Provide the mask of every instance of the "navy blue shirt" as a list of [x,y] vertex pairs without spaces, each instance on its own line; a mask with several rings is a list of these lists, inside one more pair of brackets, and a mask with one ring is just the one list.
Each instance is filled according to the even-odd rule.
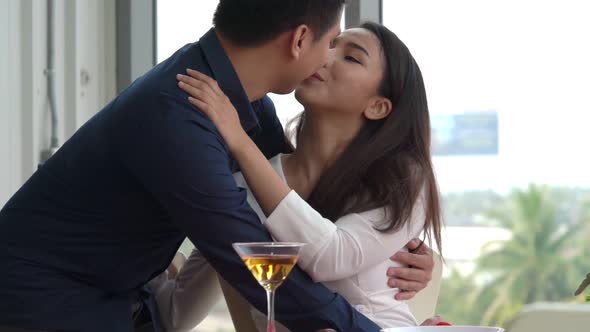
[[[232,175],[235,165],[220,134],[207,118],[187,102],[187,95],[177,87],[176,75],[191,67],[215,78],[238,110],[242,124],[268,158],[286,149],[282,128],[269,97],[250,103],[229,60],[212,29],[197,43],[187,45],[140,78],[77,131],[23,186],[9,201],[0,212],[0,325],[73,331],[132,331],[131,304],[142,285],[165,269],[185,236],[189,237],[221,275],[262,312],[266,307],[265,294],[231,247],[232,242],[270,241],[271,237],[247,203],[245,190],[237,187]],[[276,318],[294,331],[311,331],[328,327],[343,331],[378,331],[378,327],[353,309],[342,297],[315,283],[297,267],[277,293]]]

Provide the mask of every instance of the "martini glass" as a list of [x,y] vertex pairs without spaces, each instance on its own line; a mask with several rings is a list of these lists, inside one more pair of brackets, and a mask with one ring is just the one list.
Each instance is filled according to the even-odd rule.
[[259,284],[265,289],[267,297],[267,332],[275,332],[274,311],[274,295],[276,290],[286,278],[297,261],[300,249],[305,245],[304,243],[284,242],[257,242],[255,243],[233,243],[234,248]]

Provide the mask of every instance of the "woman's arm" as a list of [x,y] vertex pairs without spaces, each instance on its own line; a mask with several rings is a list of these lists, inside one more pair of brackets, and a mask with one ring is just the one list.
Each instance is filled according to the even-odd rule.
[[[423,217],[415,212],[413,220],[409,221],[410,228],[403,228],[394,233],[378,231],[374,228],[383,218],[381,209],[359,214],[351,214],[333,222],[324,218],[292,190],[288,186],[280,177],[242,128],[235,108],[219,88],[214,80],[205,75],[188,70],[190,76],[178,75],[180,88],[190,94],[189,101],[208,115],[225,140],[232,154],[239,164],[246,181],[263,211],[268,217],[265,225],[277,240],[304,242],[308,244],[302,251],[299,264],[315,281],[337,280],[356,274],[366,268],[387,259],[391,254],[403,248],[423,228]],[[424,210],[420,203],[416,206],[420,205],[418,212]]]
[[389,253],[401,250],[410,240],[419,235],[424,225],[424,208],[422,200],[418,201],[413,211],[412,218],[405,226],[394,232],[382,232],[374,228],[385,220],[385,209],[381,208],[360,213],[350,214],[339,218],[335,223],[323,217],[292,190],[268,218],[264,225],[278,241],[298,241],[307,243],[301,253],[298,263],[316,282],[323,282],[343,279],[357,274],[375,265],[388,259]]
[[215,304],[221,299],[222,295],[216,272],[207,262],[198,250],[194,249],[186,262],[177,274],[175,278],[167,280],[166,276],[164,275],[150,282],[150,286],[154,292],[160,314],[161,321],[167,331],[187,331],[192,329],[198,325],[208,314]]

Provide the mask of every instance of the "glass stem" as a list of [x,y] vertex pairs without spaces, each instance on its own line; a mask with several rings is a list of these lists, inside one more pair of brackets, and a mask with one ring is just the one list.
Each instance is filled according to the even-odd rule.
[[275,328],[274,309],[274,290],[268,290],[266,291],[267,299],[267,332],[276,332]]

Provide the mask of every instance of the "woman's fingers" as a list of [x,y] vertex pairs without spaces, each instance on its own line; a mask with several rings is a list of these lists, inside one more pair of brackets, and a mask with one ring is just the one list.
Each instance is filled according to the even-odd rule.
[[209,107],[209,105],[202,101],[198,99],[189,96],[188,99],[191,104],[204,113],[213,121],[215,120],[215,114],[214,110]]
[[227,143],[230,148],[241,146],[244,141],[244,131],[241,125],[238,113],[228,97],[222,91],[215,80],[197,71],[187,69],[187,75],[179,74],[176,76],[178,80],[178,86],[189,95],[188,100],[190,104],[200,110],[209,118],[219,131],[222,137]]
[[217,82],[217,81],[206,75],[198,71],[190,69],[187,69],[187,74],[191,77],[207,85],[215,95],[220,96],[223,94]]
[[180,84],[179,85],[184,91],[192,95],[194,93],[198,93],[198,91],[201,91],[200,96],[204,98],[211,97],[210,101],[215,100],[212,98],[218,98],[217,94],[205,83],[196,79],[182,74],[178,74],[177,77],[178,81],[181,83],[184,83],[184,87]]
[[[179,82],[178,86],[183,90],[189,94],[189,102],[191,98],[200,101],[202,104],[207,105],[213,105],[214,103],[205,91],[190,86],[182,82]],[[211,110],[215,110],[213,108],[209,107]]]
[[215,80],[197,71],[187,69],[188,76],[181,74],[177,74],[178,85],[182,90],[189,94],[189,102],[194,106],[198,108],[206,114],[216,125],[225,126],[228,122],[230,127],[234,122],[239,124],[239,120],[237,116],[237,112],[229,99],[221,90]]
[[190,76],[181,74],[177,74],[176,76],[177,80],[181,81],[195,87],[203,89],[208,88],[208,85],[204,82],[196,78],[194,78]]

